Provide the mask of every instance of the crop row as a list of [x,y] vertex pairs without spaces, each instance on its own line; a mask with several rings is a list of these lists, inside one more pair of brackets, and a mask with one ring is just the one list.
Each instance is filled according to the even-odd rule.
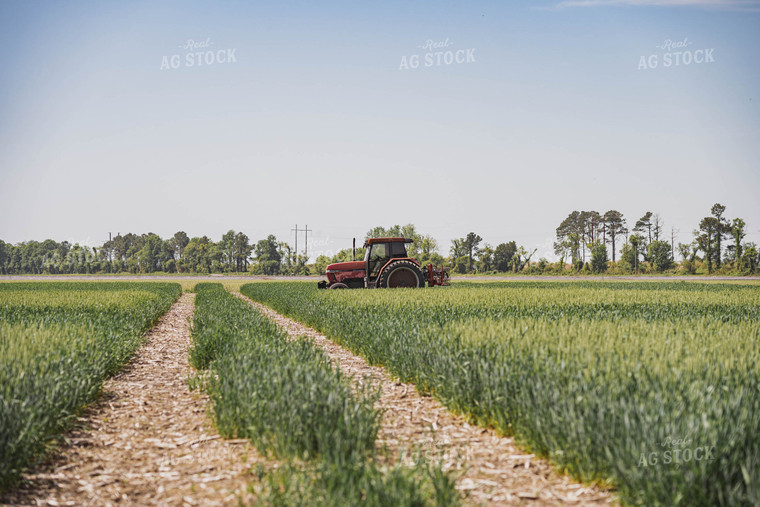
[[240,288],[245,295],[314,327],[406,381],[415,382],[421,391],[432,393],[453,410],[517,438],[522,443],[578,478],[611,483],[625,503],[651,505],[756,505],[760,503],[760,291],[757,286],[662,283],[461,284],[451,288],[419,291],[318,291],[310,285],[297,283],[251,283]]
[[346,505],[362,503],[369,505],[424,505],[428,496],[441,505],[455,503],[457,498],[452,481],[438,469],[421,462],[414,467],[394,467],[384,470],[375,460],[375,442],[380,422],[380,413],[374,406],[378,393],[367,386],[354,391],[349,381],[321,350],[306,338],[291,339],[266,317],[245,302],[226,291],[221,284],[203,284],[196,285],[196,308],[193,326],[192,364],[198,368],[211,370],[205,377],[205,387],[212,400],[217,427],[222,436],[248,438],[263,455],[287,460],[286,466],[267,476],[267,487],[263,493],[265,503],[288,505]]
[[97,395],[104,379],[118,370],[141,343],[143,334],[171,305],[182,291],[178,284],[160,283],[64,283],[0,283],[0,464],[0,490],[17,480],[23,469],[35,462],[82,407]]

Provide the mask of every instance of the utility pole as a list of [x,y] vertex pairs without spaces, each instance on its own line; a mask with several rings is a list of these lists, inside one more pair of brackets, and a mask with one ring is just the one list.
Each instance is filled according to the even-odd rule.
[[306,244],[305,249],[305,257],[308,257],[308,232],[313,232],[313,230],[309,229],[307,224],[304,229],[299,229],[297,223],[294,229],[290,229],[295,233],[295,250],[294,248],[295,256],[295,264],[298,265],[298,250],[297,246],[298,242],[298,232],[305,232],[305,240]]
[[671,227],[671,257],[675,263],[674,243],[675,235],[675,234],[681,231],[676,231],[674,227]]
[[297,246],[297,241],[299,229],[296,223],[295,228],[290,230],[295,232],[295,249],[294,249],[296,257],[296,264],[297,262],[297,251],[298,253]]
[[313,232],[313,230],[309,229],[307,224],[304,229],[299,229],[296,223],[294,230],[293,228],[291,231],[295,232],[295,246],[294,250],[297,258],[298,252],[297,244],[298,232],[305,232],[305,239],[306,243],[305,250],[305,255],[308,256],[308,232]]
[[305,234],[305,245],[306,243],[305,250],[305,257],[308,258],[308,233],[310,230],[309,231],[308,226],[307,224],[304,230]]

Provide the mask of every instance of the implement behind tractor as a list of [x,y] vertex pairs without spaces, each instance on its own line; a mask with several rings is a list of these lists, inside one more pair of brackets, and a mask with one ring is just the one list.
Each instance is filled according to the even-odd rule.
[[434,267],[431,263],[423,267],[415,259],[408,257],[405,244],[412,243],[411,239],[399,237],[389,238],[370,238],[365,243],[366,253],[363,261],[342,262],[330,264],[326,268],[327,281],[318,282],[318,288],[340,289],[353,288],[391,288],[404,287],[411,288],[424,287],[426,282],[430,287],[437,285],[445,286],[449,284],[449,275],[448,268],[442,267]]

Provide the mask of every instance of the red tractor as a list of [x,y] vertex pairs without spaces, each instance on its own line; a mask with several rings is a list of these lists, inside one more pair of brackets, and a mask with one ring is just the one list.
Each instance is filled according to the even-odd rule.
[[412,239],[400,237],[372,238],[367,240],[364,245],[366,250],[364,260],[329,264],[326,268],[327,281],[318,282],[318,287],[322,289],[373,288],[389,288],[406,287],[411,288],[424,287],[426,282],[431,287],[437,285],[449,285],[449,273],[446,267],[437,268],[430,264],[423,267],[414,259],[408,256],[406,250],[406,243],[411,243]]

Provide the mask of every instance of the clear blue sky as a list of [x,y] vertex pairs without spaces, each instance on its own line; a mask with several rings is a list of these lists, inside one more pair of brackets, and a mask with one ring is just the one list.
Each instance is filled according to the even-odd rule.
[[[421,232],[435,235],[446,255],[451,239],[475,230],[491,245],[512,239],[548,258],[555,228],[571,210],[621,210],[631,224],[648,210],[658,212],[684,243],[715,201],[726,205],[728,217],[743,216],[750,229],[749,240],[760,241],[760,1],[666,0],[533,1],[529,2],[1,2],[0,12],[0,239],[10,242],[49,238],[100,244],[112,232],[154,232],[166,238],[178,230],[218,240],[229,229],[241,230],[255,240],[271,233],[292,243],[292,226],[308,224],[315,242],[310,252],[340,249],[375,225],[415,223]],[[470,50],[474,61],[424,67],[425,41],[445,42],[449,47],[432,51]],[[232,54],[234,62],[186,66],[186,41],[210,41],[212,56]],[[674,51],[711,50],[706,62],[675,65]],[[640,60],[657,54],[658,67],[640,69]],[[400,68],[411,55],[420,55],[419,68]],[[175,53],[181,62],[178,68],[160,69]],[[665,67],[665,53],[671,53],[671,66]]]

